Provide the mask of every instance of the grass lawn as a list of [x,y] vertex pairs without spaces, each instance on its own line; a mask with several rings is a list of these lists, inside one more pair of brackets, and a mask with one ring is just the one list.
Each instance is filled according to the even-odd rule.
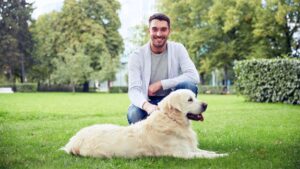
[[201,149],[211,150],[231,154],[227,157],[215,159],[194,159],[190,160],[168,157],[143,157],[136,159],[127,159],[119,158],[107,159],[87,158],[68,155],[58,149],[66,144],[70,137],[83,127],[98,123],[110,123],[122,125],[127,125],[126,114],[129,100],[126,94],[105,94],[39,93],[17,93],[13,94],[0,94],[0,168],[27,168],[31,169],[50,168],[56,169],[65,168],[95,169],[104,168],[136,169],[145,168],[162,169],[219,168],[251,168],[255,169],[260,168],[300,168],[300,106],[281,104],[252,103],[244,101],[243,97],[232,96],[200,95],[200,99],[205,100],[208,104],[204,122],[193,122],[193,128],[197,132]]

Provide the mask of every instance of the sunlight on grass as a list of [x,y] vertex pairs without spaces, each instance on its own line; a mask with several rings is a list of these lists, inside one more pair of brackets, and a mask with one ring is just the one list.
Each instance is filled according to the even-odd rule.
[[121,158],[103,159],[77,157],[68,155],[58,149],[67,143],[68,139],[80,129],[89,125],[100,123],[109,123],[123,125],[127,125],[126,114],[129,100],[126,94],[115,94],[51,93],[17,93],[9,95],[0,94],[0,168],[98,168],[126,168],[130,169],[149,168],[297,168],[300,164],[300,129],[299,125],[300,117],[300,106],[296,106],[284,104],[270,104],[245,102],[242,97],[232,96],[200,95],[199,99],[208,102],[208,109],[204,114],[205,122],[191,122],[198,135],[200,148],[210,150],[230,153],[228,157],[211,160],[203,159],[187,160],[169,157],[160,157],[154,158],[144,157],[136,159],[125,159]]

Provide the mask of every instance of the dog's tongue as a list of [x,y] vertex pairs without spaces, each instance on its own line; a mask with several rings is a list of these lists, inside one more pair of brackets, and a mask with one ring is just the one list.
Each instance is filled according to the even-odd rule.
[[197,114],[187,113],[187,115],[188,119],[198,121],[204,121],[204,116],[203,118],[202,114]]

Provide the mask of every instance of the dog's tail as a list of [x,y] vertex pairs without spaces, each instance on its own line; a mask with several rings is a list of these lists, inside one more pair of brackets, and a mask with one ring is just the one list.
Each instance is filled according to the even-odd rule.
[[58,150],[64,151],[69,154],[70,152],[66,147],[66,146],[62,147]]
[[66,153],[76,155],[80,155],[80,150],[78,142],[77,142],[75,137],[72,137],[68,143],[63,147],[62,146],[59,150],[65,151]]

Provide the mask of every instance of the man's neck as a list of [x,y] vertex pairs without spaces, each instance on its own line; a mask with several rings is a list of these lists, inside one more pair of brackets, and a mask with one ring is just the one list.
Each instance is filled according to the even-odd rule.
[[153,53],[155,54],[159,54],[165,51],[167,47],[167,43],[161,48],[157,48],[152,46],[154,45],[150,44],[150,48]]

